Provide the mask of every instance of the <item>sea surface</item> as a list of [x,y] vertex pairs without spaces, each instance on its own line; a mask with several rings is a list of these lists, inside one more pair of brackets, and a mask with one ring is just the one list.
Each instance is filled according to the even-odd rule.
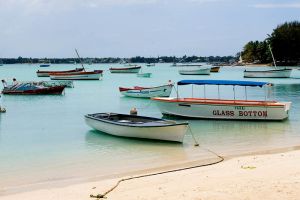
[[[259,79],[259,81],[268,81],[274,83],[273,87],[265,89],[251,87],[246,90],[248,99],[264,100],[265,98],[292,102],[289,120],[277,122],[255,121],[199,120],[177,120],[190,122],[191,128],[196,139],[201,145],[196,148],[190,132],[186,135],[183,144],[146,140],[131,139],[112,136],[93,130],[84,123],[84,115],[89,113],[104,112],[110,112],[129,113],[130,108],[137,107],[139,115],[162,117],[161,113],[151,100],[123,97],[118,90],[119,86],[127,87],[136,86],[156,86],[165,84],[170,80],[174,82],[184,79],[215,79],[244,80],[243,73],[244,67],[222,67],[219,73],[213,73],[209,76],[185,76],[177,74],[179,67],[173,67],[165,63],[150,67],[143,66],[143,72],[152,72],[153,78],[140,78],[133,74],[112,74],[108,71],[109,67],[122,65],[102,64],[86,65],[87,70],[104,69],[103,79],[98,81],[74,81],[74,88],[67,88],[64,95],[44,96],[31,96],[1,95],[0,103],[8,112],[0,114],[0,195],[6,194],[12,190],[39,185],[46,185],[52,183],[60,183],[66,181],[85,181],[94,180],[127,172],[174,165],[216,157],[204,148],[207,148],[224,156],[232,156],[268,150],[298,146],[300,142],[300,70],[294,70],[290,79]],[[49,78],[37,78],[35,71],[40,70],[61,70],[72,69],[80,65],[57,65],[53,64],[48,68],[41,68],[37,65],[22,64],[24,65],[8,65],[0,66],[0,78],[10,81],[15,77],[18,81],[49,80]],[[178,90],[181,97],[188,97],[192,95],[196,97],[204,97],[204,91],[203,86],[193,86],[180,86]],[[220,95],[224,98],[233,98],[233,90],[231,86],[220,86]],[[217,86],[206,86],[206,97],[218,98]],[[245,99],[244,87],[235,87],[237,99]],[[175,96],[177,92],[173,90],[171,96]]]

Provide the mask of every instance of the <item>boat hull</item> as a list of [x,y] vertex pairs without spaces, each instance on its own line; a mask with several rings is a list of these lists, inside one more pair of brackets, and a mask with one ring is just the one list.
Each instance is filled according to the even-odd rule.
[[210,68],[205,68],[203,69],[186,70],[179,70],[179,74],[184,75],[210,75]]
[[68,74],[77,73],[83,71],[83,68],[78,68],[74,70],[60,71],[41,71],[39,70],[36,72],[38,77],[50,77],[50,73],[54,74],[55,73],[70,73]]
[[53,87],[41,88],[33,90],[8,90],[4,89],[2,92],[3,94],[14,95],[61,95],[64,90],[65,86],[55,86]]
[[247,78],[290,78],[292,70],[293,69],[285,69],[283,70],[274,70],[256,71],[249,71],[245,70],[244,73],[244,77]]
[[153,98],[160,110],[162,114],[172,115],[176,116],[196,118],[211,119],[248,120],[283,120],[289,117],[290,102],[269,102],[265,104],[263,101],[242,101],[226,100],[192,99],[186,99],[182,100],[174,98]]
[[152,74],[153,73],[138,73],[137,76],[138,77],[150,78]]
[[220,69],[220,67],[218,66],[216,67],[211,67],[210,72],[213,73],[218,73]]
[[111,68],[109,69],[111,73],[138,73],[140,71],[141,67],[132,67],[130,68]]
[[41,64],[40,67],[50,67],[50,64]]
[[130,97],[143,98],[160,97],[169,97],[172,91],[173,85],[165,85],[163,86],[156,87],[150,88],[137,89],[133,89],[123,90],[126,88],[119,88],[122,95]]
[[86,124],[93,128],[97,130],[111,135],[123,137],[138,138],[148,139],[161,140],[179,142],[183,142],[184,136],[186,134],[188,126],[187,124],[178,124],[173,126],[151,127],[131,127],[113,124],[108,123],[90,118],[86,117],[85,115],[85,120]]
[[61,86],[66,86],[68,88],[72,88],[74,87],[73,82],[74,81],[69,80],[71,81],[65,80],[61,80],[63,81],[44,81],[38,82],[41,84],[46,87]]
[[63,73],[59,74],[59,73],[50,74],[50,79],[53,80],[98,80],[100,79],[102,75],[102,71],[100,72],[94,72],[96,73],[91,72],[87,72],[71,73],[72,74],[67,73]]

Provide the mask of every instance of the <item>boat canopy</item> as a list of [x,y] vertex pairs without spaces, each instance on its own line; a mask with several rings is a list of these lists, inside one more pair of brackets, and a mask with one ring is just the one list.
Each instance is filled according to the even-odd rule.
[[177,85],[191,85],[189,84],[196,85],[223,85],[244,86],[261,87],[265,85],[271,84],[267,82],[262,82],[248,81],[244,81],[226,80],[182,80],[178,82],[177,81]]

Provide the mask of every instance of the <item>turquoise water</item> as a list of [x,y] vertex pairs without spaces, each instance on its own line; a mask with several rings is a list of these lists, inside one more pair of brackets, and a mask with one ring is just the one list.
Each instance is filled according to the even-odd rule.
[[[202,148],[195,148],[190,133],[186,136],[183,144],[154,141],[120,138],[94,131],[85,124],[83,116],[88,113],[105,112],[115,112],[128,113],[132,107],[137,107],[140,115],[162,117],[157,107],[150,100],[122,97],[118,91],[118,86],[155,86],[167,83],[168,80],[176,81],[184,79],[227,79],[242,80],[244,67],[223,67],[221,72],[207,76],[179,76],[177,67],[170,67],[170,64],[158,64],[154,67],[143,67],[143,72],[153,72],[153,78],[139,78],[134,74],[110,74],[108,68],[113,65],[87,65],[88,69],[105,69],[103,80],[97,81],[74,81],[74,88],[67,88],[64,95],[54,96],[1,96],[1,105],[7,109],[7,113],[0,115],[0,193],[5,193],[8,189],[31,185],[69,180],[90,180],[105,176],[114,175],[125,172],[165,166],[214,157]],[[300,117],[300,70],[294,70],[291,79],[259,79],[272,82],[276,85],[267,91],[259,88],[248,88],[248,98],[264,100],[265,91],[269,98],[284,101],[292,101],[292,106],[289,119],[282,122],[228,121],[216,120],[188,120],[195,135],[201,147],[206,147],[226,156],[235,155],[270,149],[295,146],[300,144],[300,133],[299,129]],[[0,78],[10,80],[15,77],[20,81],[41,80],[50,80],[47,78],[40,78],[36,77],[35,71],[39,69],[38,65],[5,65],[0,67]],[[233,93],[232,87],[221,86],[221,97],[232,98]],[[217,97],[217,86],[206,86],[207,97]],[[75,65],[52,65],[49,70],[75,69]],[[190,96],[192,91],[190,86],[183,86],[179,88],[181,96]],[[203,96],[203,87],[198,86],[193,88],[193,96]],[[237,87],[237,98],[244,98],[244,88]],[[171,96],[175,96],[174,89]]]

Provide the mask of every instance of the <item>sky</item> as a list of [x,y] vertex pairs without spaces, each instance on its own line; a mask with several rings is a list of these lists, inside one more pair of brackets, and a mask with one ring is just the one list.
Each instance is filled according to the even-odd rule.
[[193,55],[200,56],[221,56],[234,55],[239,52],[248,41],[255,40],[264,40],[278,25],[288,21],[300,20],[300,0],[0,0],[0,57],[27,57],[52,58],[75,57],[74,47],[78,49],[82,57],[123,57],[144,56],[148,57]]

